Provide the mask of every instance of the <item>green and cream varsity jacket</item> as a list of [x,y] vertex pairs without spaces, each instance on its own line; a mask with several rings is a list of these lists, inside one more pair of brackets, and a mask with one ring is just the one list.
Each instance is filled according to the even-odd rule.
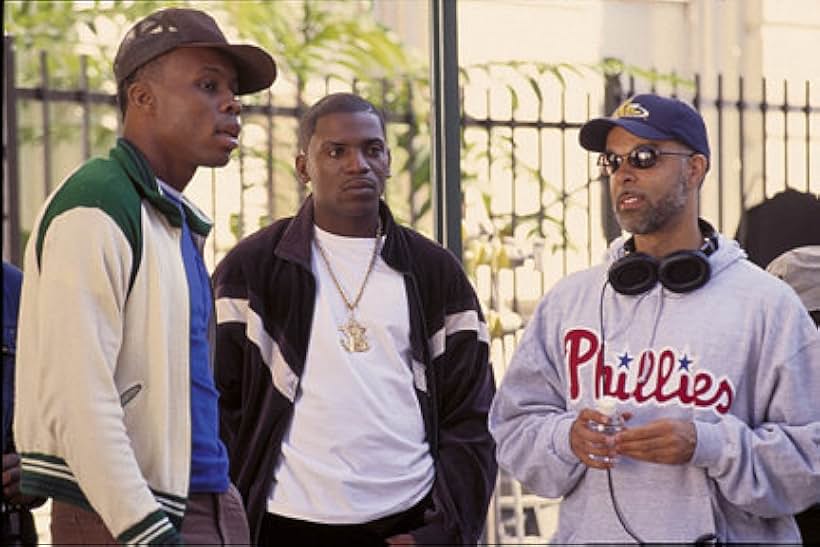
[[[146,160],[134,146],[121,138],[108,157],[93,159],[81,166],[49,197],[37,220],[26,250],[17,357],[15,433],[22,459],[22,490],[27,493],[46,496],[96,511],[117,540],[126,544],[176,543],[179,526],[185,511],[191,462],[189,331],[189,301],[186,275],[180,250],[181,218],[178,207],[164,196]],[[186,218],[201,247],[210,229],[210,221],[192,207],[185,207]]]

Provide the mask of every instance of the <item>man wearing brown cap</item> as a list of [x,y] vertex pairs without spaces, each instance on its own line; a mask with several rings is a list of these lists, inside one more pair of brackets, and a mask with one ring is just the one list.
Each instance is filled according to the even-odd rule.
[[75,171],[48,199],[36,222],[26,252],[16,379],[17,407],[14,426],[22,464],[22,492],[52,497],[52,541],[57,544],[163,544],[248,544],[247,524],[240,498],[228,477],[227,453],[218,435],[217,395],[212,378],[212,294],[201,250],[212,224],[182,193],[199,166],[223,167],[238,144],[240,104],[236,96],[268,88],[276,76],[274,60],[255,46],[229,44],[210,15],[191,9],[168,9],[151,14],[128,31],[113,63],[123,118],[123,135],[107,158],[94,158]]

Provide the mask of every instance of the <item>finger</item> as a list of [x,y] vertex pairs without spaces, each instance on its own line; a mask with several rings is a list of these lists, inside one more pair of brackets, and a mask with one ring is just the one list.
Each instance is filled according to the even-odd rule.
[[652,423],[636,427],[626,428],[619,432],[615,435],[617,440],[627,442],[648,440],[659,437],[669,433],[670,428],[666,425],[660,422],[652,422]]
[[19,483],[20,479],[20,467],[16,467],[5,470],[3,473],[3,486],[5,487],[12,484]]
[[19,465],[20,459],[18,453],[11,453],[3,454],[2,459],[2,463],[3,469],[7,469]]

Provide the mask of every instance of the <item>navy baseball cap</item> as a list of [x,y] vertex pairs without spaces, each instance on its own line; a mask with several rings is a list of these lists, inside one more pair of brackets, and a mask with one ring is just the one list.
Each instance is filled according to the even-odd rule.
[[639,94],[623,102],[610,117],[598,118],[589,121],[582,126],[579,135],[579,140],[582,147],[593,152],[605,152],[607,136],[612,127],[618,126],[639,137],[654,140],[676,140],[709,159],[710,151],[705,124],[702,117],[693,107],[682,101],[653,94]]

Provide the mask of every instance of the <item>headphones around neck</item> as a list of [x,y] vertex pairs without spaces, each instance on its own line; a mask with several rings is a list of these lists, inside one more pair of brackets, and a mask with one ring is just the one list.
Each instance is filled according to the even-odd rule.
[[678,293],[685,293],[693,291],[705,285],[708,281],[711,273],[708,258],[718,247],[718,240],[716,230],[705,220],[699,219],[698,224],[705,241],[699,250],[683,250],[674,252],[660,259],[635,251],[634,237],[630,238],[624,245],[625,256],[615,261],[609,268],[608,277],[610,285],[619,293],[627,295],[636,295],[648,291],[659,281],[668,290]]

